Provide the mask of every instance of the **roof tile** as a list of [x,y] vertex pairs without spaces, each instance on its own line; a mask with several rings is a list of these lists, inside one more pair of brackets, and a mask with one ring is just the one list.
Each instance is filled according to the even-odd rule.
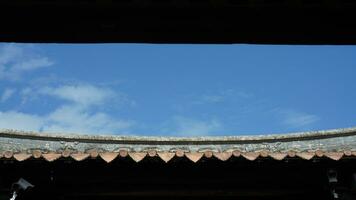
[[243,151],[242,156],[248,160],[253,161],[258,158],[260,154],[257,152],[244,152]]
[[112,162],[119,154],[120,153],[114,152],[103,152],[105,153],[100,153],[99,155],[102,159],[108,163]]
[[168,162],[175,156],[175,153],[171,152],[158,152],[158,156],[164,161],[167,163]]
[[60,158],[65,158],[72,157],[74,160],[79,161],[89,158],[95,158],[99,157],[109,163],[119,156],[123,158],[130,157],[136,162],[139,162],[146,157],[160,157],[163,161],[168,162],[175,157],[185,157],[194,162],[199,162],[203,156],[207,158],[215,157],[220,160],[227,161],[232,156],[237,157],[242,156],[248,160],[252,161],[260,157],[270,157],[276,160],[281,160],[293,157],[310,160],[316,156],[322,158],[327,158],[336,161],[341,159],[345,156],[352,158],[356,158],[356,128],[351,128],[347,129],[342,129],[281,135],[247,136],[207,137],[186,138],[164,137],[145,137],[123,136],[93,136],[71,135],[62,135],[38,133],[9,130],[0,130],[0,158],[14,159],[20,161],[24,161],[28,159],[32,156],[37,159],[42,157],[48,161],[53,161]]
[[146,157],[147,153],[145,152],[128,152],[128,154],[135,162],[139,162]]
[[90,154],[86,153],[73,153],[70,155],[74,160],[79,161],[80,161],[84,160],[90,156]]
[[16,153],[18,154],[14,154],[13,157],[18,161],[23,161],[29,159],[32,155],[31,154],[23,153]]
[[42,154],[42,157],[46,160],[50,162],[51,162],[55,160],[56,160],[62,156],[62,155],[58,153],[54,153],[50,152],[51,153]]
[[270,157],[276,160],[283,160],[287,155],[287,153],[271,153],[270,151],[269,155]]
[[303,159],[308,160],[312,159],[315,155],[315,153],[313,152],[299,152],[295,154],[297,155],[297,156]]
[[232,152],[214,152],[213,155],[217,158],[222,161],[226,161],[227,160],[232,156]]
[[185,156],[190,160],[195,163],[201,159],[204,154],[205,153],[199,152],[187,152],[186,154],[185,152]]

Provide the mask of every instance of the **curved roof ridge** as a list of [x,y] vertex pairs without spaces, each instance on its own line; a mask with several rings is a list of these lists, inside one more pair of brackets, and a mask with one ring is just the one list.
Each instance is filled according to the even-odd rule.
[[157,144],[162,143],[162,144],[173,143],[193,143],[204,144],[227,143],[256,143],[276,141],[294,141],[322,139],[351,136],[356,136],[356,127],[349,127],[351,128],[346,128],[323,130],[302,132],[298,132],[282,134],[249,135],[221,136],[207,136],[191,137],[151,136],[105,135],[88,135],[74,134],[52,133],[29,131],[24,131],[9,129],[0,129],[0,137],[41,140],[58,141],[74,141],[83,142],[106,143],[123,143],[136,144],[151,143],[153,142]]
[[130,157],[137,162],[146,157],[159,157],[166,162],[175,157],[186,157],[194,162],[196,162],[204,156],[207,158],[215,157],[220,160],[225,161],[232,157],[243,157],[251,161],[261,157],[270,157],[276,160],[282,160],[288,157],[299,157],[303,159],[309,160],[315,157],[327,157],[333,160],[339,160],[342,158],[356,158],[356,127],[348,128],[316,131],[289,133],[291,134],[277,134],[246,136],[223,136],[215,137],[209,136],[203,137],[180,137],[118,136],[113,135],[109,136],[97,135],[54,134],[38,132],[22,131],[5,129],[0,131],[0,158],[7,159],[13,158],[19,161],[23,161],[29,158],[43,158],[48,161],[53,161],[59,158],[64,158],[71,157],[75,160],[79,161],[88,158],[95,158],[99,157],[109,163],[117,157]]

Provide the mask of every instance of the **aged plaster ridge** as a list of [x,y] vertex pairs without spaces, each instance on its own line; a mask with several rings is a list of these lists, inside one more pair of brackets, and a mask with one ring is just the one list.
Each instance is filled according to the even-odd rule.
[[50,162],[60,158],[64,159],[69,157],[77,161],[81,161],[90,158],[100,158],[109,163],[118,157],[129,157],[135,161],[138,162],[147,157],[160,157],[163,161],[168,162],[175,157],[185,157],[193,162],[197,162],[204,157],[209,158],[214,157],[222,161],[226,161],[233,157],[241,157],[253,161],[260,157],[268,157],[278,160],[294,157],[302,159],[309,160],[315,157],[325,157],[335,161],[346,157],[351,158],[356,158],[356,127],[351,128],[339,129],[331,130],[272,135],[248,136],[201,137],[150,137],[128,136],[102,136],[51,134],[32,132],[26,132],[6,129],[0,131],[0,159],[14,159],[18,161],[23,161],[33,157],[35,159],[42,158]]

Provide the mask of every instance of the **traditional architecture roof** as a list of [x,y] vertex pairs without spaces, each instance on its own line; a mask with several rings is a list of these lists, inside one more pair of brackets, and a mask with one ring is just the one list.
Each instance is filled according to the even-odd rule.
[[27,132],[12,130],[0,130],[0,159],[14,159],[18,161],[23,161],[29,159],[37,159],[42,158],[48,161],[53,161],[57,159],[72,159],[79,161],[91,158],[103,159],[108,163],[119,157],[127,157],[139,162],[146,157],[160,157],[163,161],[168,162],[175,157],[185,157],[194,162],[198,162],[201,158],[216,158],[222,161],[226,161],[233,157],[241,157],[252,161],[258,158],[271,158],[276,160],[280,160],[292,158],[298,158],[308,160],[322,157],[331,159],[336,161],[345,158],[356,158],[356,127],[351,128],[284,134],[277,134],[254,136],[235,136],[213,137],[150,137],[128,136],[77,135],[51,134],[47,133]]

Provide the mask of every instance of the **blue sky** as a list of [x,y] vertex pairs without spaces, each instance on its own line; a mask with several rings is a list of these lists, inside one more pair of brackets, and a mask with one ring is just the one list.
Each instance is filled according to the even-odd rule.
[[0,48],[0,127],[23,130],[96,134],[190,136],[215,135],[238,135],[293,132],[356,126],[356,46],[281,46],[259,45],[153,45],[133,44],[67,45],[51,44],[13,44],[1,43]]

